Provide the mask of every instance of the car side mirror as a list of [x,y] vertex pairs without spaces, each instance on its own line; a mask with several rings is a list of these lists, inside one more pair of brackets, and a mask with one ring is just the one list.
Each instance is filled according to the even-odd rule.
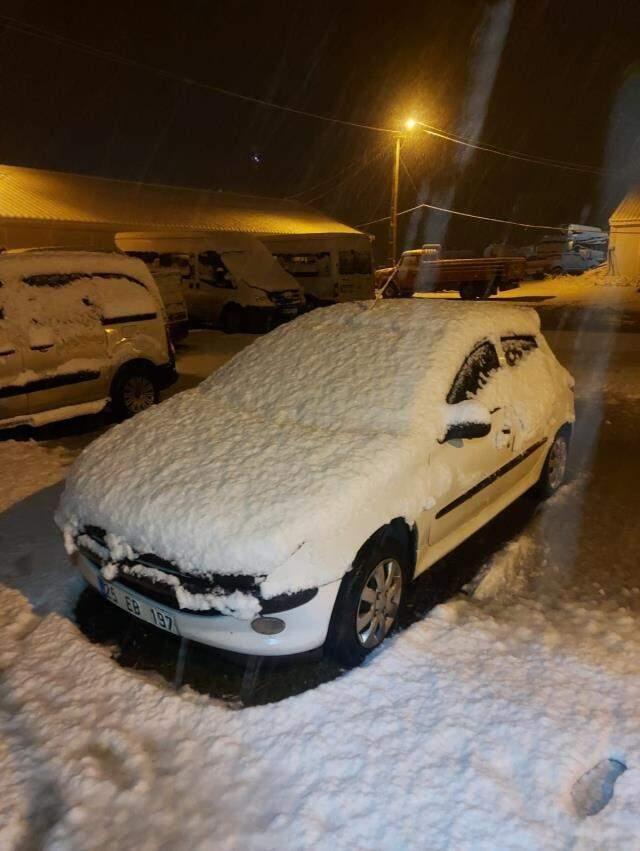
[[448,405],[445,418],[444,436],[439,442],[443,443],[454,440],[466,440],[480,438],[489,434],[492,428],[490,411],[483,405],[475,400],[467,400],[452,405]]
[[451,424],[448,428],[442,442],[453,440],[473,439],[483,437],[489,434],[491,430],[491,424],[480,422],[462,422]]

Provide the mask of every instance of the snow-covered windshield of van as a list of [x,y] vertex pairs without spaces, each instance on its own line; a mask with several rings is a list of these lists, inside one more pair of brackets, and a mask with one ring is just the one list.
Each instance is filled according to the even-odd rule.
[[293,289],[297,290],[299,286],[295,279],[285,271],[269,251],[259,243],[250,251],[231,251],[220,253],[224,264],[237,281],[243,280],[248,284],[263,290],[276,292]]

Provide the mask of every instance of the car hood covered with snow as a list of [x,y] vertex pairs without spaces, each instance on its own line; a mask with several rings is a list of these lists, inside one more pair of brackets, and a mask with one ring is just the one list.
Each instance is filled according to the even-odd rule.
[[375,530],[399,515],[413,522],[431,499],[426,478],[415,473],[424,469],[430,449],[443,432],[447,415],[446,394],[465,356],[477,341],[502,335],[536,333],[540,322],[535,311],[503,305],[470,305],[446,301],[411,300],[355,303],[314,311],[256,341],[200,385],[115,428],[89,446],[71,469],[57,517],[69,540],[88,523],[108,530],[114,548],[132,554],[152,553],[177,565],[185,573],[259,576],[264,598],[312,587],[340,578],[349,568],[358,549]]

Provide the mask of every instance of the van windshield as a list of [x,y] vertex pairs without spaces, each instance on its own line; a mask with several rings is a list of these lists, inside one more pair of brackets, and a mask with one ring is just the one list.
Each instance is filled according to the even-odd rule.
[[258,247],[250,251],[232,251],[220,253],[223,263],[236,279],[241,279],[250,285],[269,291],[297,290],[299,285],[291,275],[287,273],[266,248],[261,251]]

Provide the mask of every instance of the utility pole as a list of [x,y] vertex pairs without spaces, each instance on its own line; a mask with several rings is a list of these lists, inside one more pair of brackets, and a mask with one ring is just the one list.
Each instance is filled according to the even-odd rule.
[[392,177],[391,198],[390,233],[389,234],[389,258],[391,266],[395,266],[397,259],[397,234],[398,202],[399,180],[400,156],[401,145],[403,137],[402,133],[397,133],[395,137],[395,147]]

